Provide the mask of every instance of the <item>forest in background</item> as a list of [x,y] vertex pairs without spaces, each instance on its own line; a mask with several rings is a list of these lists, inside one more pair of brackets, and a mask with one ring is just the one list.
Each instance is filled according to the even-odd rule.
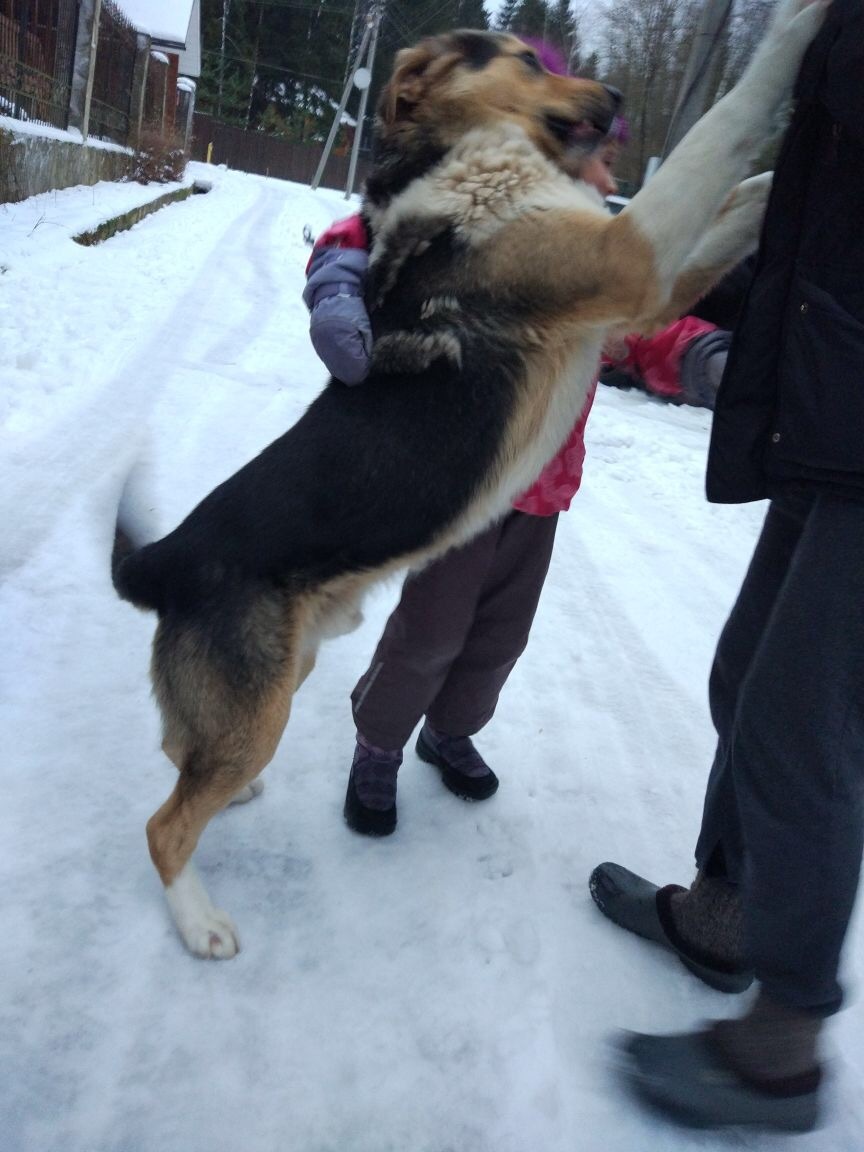
[[[649,158],[661,152],[696,29],[702,0],[573,0],[505,0],[492,21],[480,0],[377,0],[383,12],[362,145],[369,147],[377,93],[389,74],[395,53],[425,36],[457,27],[495,28],[546,39],[558,46],[573,72],[612,83],[624,93],[632,137],[618,168],[627,190],[635,192]],[[197,101],[198,109],[224,122],[298,142],[323,141],[329,130],[375,0],[202,0],[202,70]],[[764,28],[774,0],[737,0],[715,56],[710,95],[713,102],[736,81]],[[348,103],[348,115],[356,117],[359,96],[355,91]],[[337,145],[348,148],[348,133],[343,133]]]

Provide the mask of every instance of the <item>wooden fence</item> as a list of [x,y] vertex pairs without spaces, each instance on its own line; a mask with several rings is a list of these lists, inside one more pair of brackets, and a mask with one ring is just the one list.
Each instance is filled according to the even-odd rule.
[[[196,112],[193,116],[192,159],[208,160],[208,147],[212,144],[211,161],[215,164],[224,164],[233,169],[303,183],[310,183],[318,166],[323,148],[321,143],[298,144],[260,132],[249,131],[219,122],[211,116]],[[321,183],[324,187],[342,189],[346,187],[350,159],[348,155],[330,155]],[[360,152],[354,186],[358,192],[370,168],[369,158]]]

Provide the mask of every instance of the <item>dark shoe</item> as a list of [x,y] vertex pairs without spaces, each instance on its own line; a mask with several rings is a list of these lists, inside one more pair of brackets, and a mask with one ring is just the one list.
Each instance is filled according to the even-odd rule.
[[435,766],[440,770],[443,783],[455,795],[465,800],[480,801],[489,798],[498,790],[499,780],[477,751],[469,737],[452,737],[428,733],[426,724],[418,736],[415,750],[421,759]]
[[725,1062],[709,1031],[661,1036],[632,1033],[625,1037],[621,1047],[625,1058],[624,1075],[629,1086],[641,1098],[681,1124],[697,1128],[747,1126],[785,1132],[805,1132],[813,1129],[819,1120],[821,1071],[817,1069],[798,1080],[755,1085],[743,1079]]
[[599,377],[599,382],[605,385],[611,386],[623,390],[630,390],[634,387],[635,381],[633,376],[622,368],[609,367],[611,368],[601,369]]
[[725,964],[711,957],[701,954],[682,940],[676,931],[669,907],[672,895],[688,891],[677,884],[660,888],[617,864],[608,862],[598,866],[591,875],[589,885],[592,898],[604,915],[624,929],[674,952],[685,966],[704,983],[721,992],[738,993],[745,991],[753,981],[753,973],[745,967]]
[[386,752],[369,746],[362,738],[358,738],[348,783],[343,813],[348,826],[358,833],[373,836],[389,836],[395,829],[397,822],[396,791],[398,770],[402,759],[402,751]]

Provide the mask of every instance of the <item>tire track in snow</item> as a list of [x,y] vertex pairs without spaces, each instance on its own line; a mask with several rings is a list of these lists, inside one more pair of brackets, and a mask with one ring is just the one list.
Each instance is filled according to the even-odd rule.
[[[238,296],[244,299],[245,309],[240,317],[232,317],[228,328],[220,330],[219,337],[202,352],[200,359],[203,363],[218,365],[237,363],[238,353],[265,332],[280,310],[287,287],[295,283],[304,266],[301,249],[302,241],[298,237],[296,262],[287,246],[277,242],[277,232],[283,225],[289,202],[279,188],[271,182],[261,185],[261,196],[253,211],[243,218],[242,225],[233,229],[222,252],[226,266],[232,270],[225,273],[231,297],[236,300]],[[294,299],[299,302],[299,294]]]
[[[215,290],[224,258],[219,242],[248,217],[260,214],[258,202],[264,194],[259,187],[251,208],[240,205],[236,217],[212,212],[214,227],[196,234],[198,243],[206,236],[209,248],[191,282],[178,296],[166,318],[154,326],[148,313],[137,331],[120,335],[118,352],[110,358],[100,379],[92,380],[92,358],[85,349],[68,341],[66,371],[82,380],[81,395],[65,405],[61,417],[8,445],[10,460],[19,464],[28,508],[40,508],[39,517],[26,520],[15,512],[21,496],[17,485],[10,485],[0,493],[0,519],[5,524],[3,548],[0,557],[0,576],[23,564],[63,513],[71,476],[79,493],[110,475],[115,477],[118,492],[142,444],[143,430],[164,386],[166,371],[199,321],[200,302]],[[128,291],[150,292],[159,276],[159,225],[166,225],[156,216],[147,218],[152,230],[150,275],[132,279]],[[201,253],[193,248],[187,255],[191,263]],[[64,291],[76,291],[76,285],[65,285]],[[254,186],[244,183],[241,190]]]

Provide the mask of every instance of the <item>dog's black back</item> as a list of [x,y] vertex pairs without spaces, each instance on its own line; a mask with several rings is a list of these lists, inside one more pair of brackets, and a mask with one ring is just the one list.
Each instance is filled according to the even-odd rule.
[[489,471],[510,417],[520,366],[517,350],[501,346],[503,327],[471,322],[472,314],[488,318],[488,302],[462,301],[458,332],[451,316],[420,317],[420,309],[443,269],[452,267],[452,241],[441,236],[424,257],[407,263],[373,315],[375,336],[382,348],[392,337],[390,359],[416,354],[400,346],[400,331],[416,339],[457,338],[461,364],[442,354],[419,371],[374,371],[362,385],[351,389],[333,379],[296,424],[256,458],[209,494],[175,530],[160,541],[119,558],[113,569],[119,594],[142,607],[183,610],[219,595],[229,584],[254,578],[297,589],[347,573],[370,570],[425,546],[463,511]]

